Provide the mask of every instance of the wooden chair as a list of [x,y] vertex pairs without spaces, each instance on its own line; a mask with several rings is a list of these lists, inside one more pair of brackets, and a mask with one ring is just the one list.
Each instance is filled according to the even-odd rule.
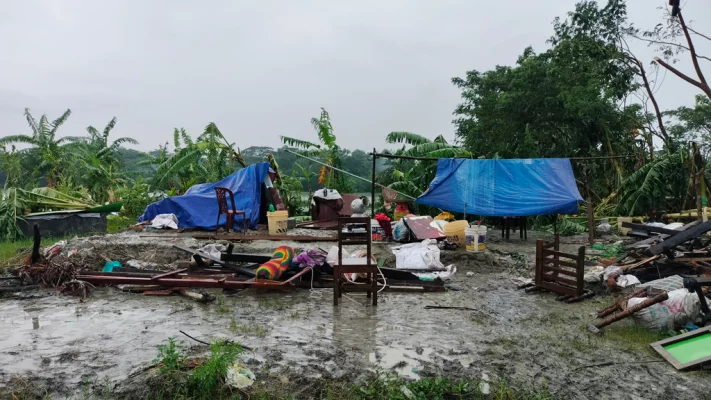
[[[372,250],[371,217],[338,217],[338,259],[334,268],[334,305],[338,305],[339,298],[341,297],[343,292],[367,292],[367,297],[372,299],[372,305],[377,306],[377,275],[378,269],[372,258]],[[343,246],[347,245],[365,245],[367,253],[366,258],[343,258]],[[367,274],[367,279],[365,284],[356,284],[348,282],[343,275],[347,273],[352,273]],[[351,232],[346,230],[349,228],[365,228],[365,232]]]
[[[241,215],[243,224],[242,232],[246,233],[247,224],[246,213],[243,211],[236,209],[235,205],[233,192],[229,189],[222,187],[216,187],[214,188],[216,195],[219,209],[217,217],[216,228],[219,227],[220,218],[222,214],[226,214],[226,220],[225,227],[228,232],[232,232],[236,214],[237,215]],[[227,199],[227,195],[229,195],[231,206],[231,210],[228,206]]]

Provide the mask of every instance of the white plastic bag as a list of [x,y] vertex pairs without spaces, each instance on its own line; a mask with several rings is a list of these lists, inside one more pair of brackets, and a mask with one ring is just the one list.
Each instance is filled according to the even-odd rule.
[[[700,306],[698,296],[694,293],[689,293],[687,289],[679,289],[668,292],[668,300],[651,306],[634,313],[631,317],[637,323],[651,330],[660,331],[681,329],[687,322],[695,320],[699,316],[700,310]],[[628,301],[628,308],[647,300],[645,298],[633,298]]]
[[160,214],[155,217],[152,222],[151,227],[158,229],[168,228],[173,229],[178,229],[178,220],[176,216],[172,214]]
[[396,257],[396,268],[401,269],[435,269],[444,268],[444,266],[440,261],[440,251],[437,245],[437,240],[430,239],[417,243],[408,244],[392,248],[393,253]]

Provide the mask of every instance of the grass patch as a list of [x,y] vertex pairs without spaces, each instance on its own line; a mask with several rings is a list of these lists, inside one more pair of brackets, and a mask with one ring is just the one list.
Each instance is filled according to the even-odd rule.
[[238,360],[243,351],[242,347],[238,344],[217,341],[210,345],[210,355],[204,359],[188,361],[187,357],[182,353],[178,342],[173,338],[169,338],[165,343],[159,346],[159,355],[153,362],[159,366],[159,378],[153,385],[147,398],[164,399],[180,398],[185,399],[235,399],[240,397],[224,384],[228,368]]
[[651,347],[650,344],[657,341],[676,335],[678,333],[672,332],[657,332],[651,331],[643,327],[632,325],[616,324],[604,328],[603,339],[612,341],[616,343],[621,347],[631,352],[645,352],[649,355],[658,355]]
[[257,299],[259,308],[266,309],[277,310],[279,311],[287,309],[289,306],[284,300],[272,297],[261,297]]
[[390,374],[379,374],[363,385],[350,385],[342,383],[327,383],[322,392],[321,399],[374,400],[399,399],[397,400],[416,399],[506,399],[512,400],[523,399],[554,399],[545,386],[538,390],[517,389],[505,381],[486,383],[476,380],[455,380],[437,377],[428,377],[412,382]]
[[216,296],[216,303],[215,301],[216,306],[215,311],[219,313],[227,313],[231,311],[233,307],[232,307],[226,303],[226,301],[225,297],[222,293],[218,293]]
[[107,229],[108,233],[112,234],[117,232],[130,226],[136,223],[135,219],[132,218],[113,215],[109,215],[107,218]]
[[238,324],[236,320],[232,319],[231,323],[229,328],[232,332],[245,335],[258,337],[261,338],[266,336],[266,329],[259,325],[255,323],[245,324]]

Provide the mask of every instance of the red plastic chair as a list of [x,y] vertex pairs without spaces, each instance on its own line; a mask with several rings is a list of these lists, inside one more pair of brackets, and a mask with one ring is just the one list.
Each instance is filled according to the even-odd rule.
[[[242,232],[246,232],[247,223],[246,216],[246,212],[236,209],[234,199],[234,195],[232,191],[223,187],[216,187],[214,188],[216,195],[219,209],[217,217],[216,228],[219,227],[220,218],[222,214],[226,214],[226,222],[225,226],[227,231],[230,232],[233,230],[234,221],[236,215],[241,215],[243,223]],[[231,210],[228,206],[227,199],[227,195],[229,195],[231,206]]]

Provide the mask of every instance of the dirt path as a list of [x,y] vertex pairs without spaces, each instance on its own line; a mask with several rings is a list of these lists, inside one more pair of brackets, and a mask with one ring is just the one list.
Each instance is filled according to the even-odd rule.
[[[632,343],[624,327],[609,330],[604,337],[591,336],[584,327],[609,299],[595,299],[572,305],[556,302],[551,294],[523,294],[511,281],[509,257],[495,253],[509,251],[492,245],[496,251],[471,257],[464,254],[449,257],[457,260],[458,272],[451,285],[459,290],[444,293],[410,294],[383,293],[377,308],[366,306],[364,298],[352,295],[337,308],[332,307],[330,290],[283,293],[257,293],[247,289],[233,297],[220,296],[216,304],[201,305],[179,297],[151,297],[124,293],[114,288],[100,288],[90,300],[54,296],[30,300],[0,300],[0,385],[7,385],[15,376],[30,376],[50,383],[59,394],[75,391],[80,383],[106,379],[121,381],[132,371],[149,364],[157,354],[156,347],[170,335],[186,341],[187,346],[196,344],[179,333],[181,329],[200,339],[228,338],[256,349],[244,355],[249,366],[261,377],[272,375],[277,382],[298,379],[346,379],[354,383],[378,368],[415,379],[424,376],[471,377],[490,381],[492,386],[500,376],[521,384],[545,387],[557,397],[571,399],[631,399],[652,398],[695,399],[711,390],[709,373],[679,373],[648,349],[648,343]],[[426,305],[471,307],[476,311],[462,310],[424,309]],[[501,271],[482,271],[484,264]],[[522,249],[533,247],[531,243],[520,245]],[[197,346],[192,351],[203,351],[205,347]]]

